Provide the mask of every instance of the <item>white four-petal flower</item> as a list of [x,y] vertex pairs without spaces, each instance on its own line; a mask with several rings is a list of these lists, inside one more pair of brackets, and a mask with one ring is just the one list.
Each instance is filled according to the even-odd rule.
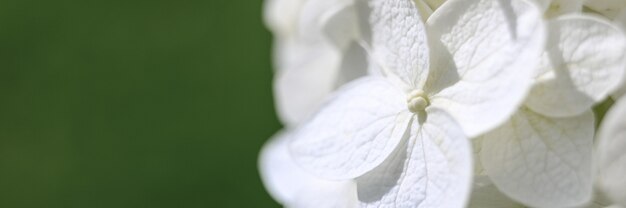
[[473,136],[486,132],[504,122],[517,108],[524,98],[531,84],[532,72],[526,67],[534,67],[544,46],[545,31],[538,7],[523,0],[502,1],[484,0],[450,0],[437,9],[428,20],[427,27],[421,21],[417,6],[410,0],[372,0],[360,6],[369,17],[369,32],[365,40],[373,58],[382,70],[385,77],[369,77],[359,79],[341,88],[321,109],[314,117],[298,129],[290,148],[295,160],[307,170],[321,177],[333,179],[356,179],[359,200],[363,206],[404,207],[460,207],[464,205],[468,196],[472,173],[472,161],[471,148],[466,135]]

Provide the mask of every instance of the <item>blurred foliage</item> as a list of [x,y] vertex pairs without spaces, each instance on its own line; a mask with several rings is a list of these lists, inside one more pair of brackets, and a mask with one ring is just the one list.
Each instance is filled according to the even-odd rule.
[[261,1],[167,0],[142,1],[126,0],[99,1],[91,0],[1,0],[0,5],[0,207],[73,207],[106,208],[117,207],[277,207],[276,203],[267,195],[259,179],[256,165],[258,151],[265,140],[280,128],[272,105],[270,56],[271,36],[261,22]]

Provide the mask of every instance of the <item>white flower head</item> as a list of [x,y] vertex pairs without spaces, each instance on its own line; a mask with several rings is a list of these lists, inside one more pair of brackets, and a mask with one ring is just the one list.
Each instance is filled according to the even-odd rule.
[[622,31],[607,21],[598,18],[582,15],[566,15],[549,20],[549,37],[546,51],[536,77],[536,81],[522,108],[505,124],[482,136],[482,147],[480,155],[483,167],[496,186],[511,198],[533,207],[569,207],[584,204],[591,200],[593,189],[592,161],[591,161],[594,131],[594,116],[591,110],[592,105],[603,100],[619,86],[626,63],[626,40]]
[[607,113],[598,134],[598,147],[597,151],[598,157],[598,183],[600,188],[611,200],[620,205],[626,207],[626,132],[626,97],[621,97]]
[[417,6],[412,0],[372,0],[361,6],[369,18],[369,39],[364,40],[371,48],[371,54],[384,72],[385,77],[373,77],[361,78],[342,87],[321,109],[316,115],[299,129],[290,146],[294,159],[307,170],[321,177],[332,179],[356,179],[359,200],[362,206],[386,207],[460,207],[465,204],[470,187],[472,171],[472,153],[467,135],[474,136],[483,133],[505,121],[521,103],[531,84],[532,72],[525,67],[537,63],[546,37],[538,7],[521,0],[504,1],[482,0],[449,0],[433,13],[426,26],[421,21]]

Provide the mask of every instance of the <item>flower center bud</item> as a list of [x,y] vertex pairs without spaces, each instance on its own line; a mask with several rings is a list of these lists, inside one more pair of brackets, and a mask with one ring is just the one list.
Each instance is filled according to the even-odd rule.
[[407,101],[408,108],[411,112],[416,113],[423,111],[424,111],[424,109],[430,105],[429,101],[426,96],[422,90],[414,90],[408,94]]

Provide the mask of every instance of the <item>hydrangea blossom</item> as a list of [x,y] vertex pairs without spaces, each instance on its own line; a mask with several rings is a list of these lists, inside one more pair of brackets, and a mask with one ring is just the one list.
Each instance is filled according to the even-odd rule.
[[510,197],[527,205],[539,207],[569,207],[583,204],[590,200],[592,195],[592,152],[594,133],[594,116],[590,109],[592,105],[603,100],[619,86],[626,63],[626,40],[622,31],[607,21],[597,18],[580,14],[562,16],[548,20],[549,36],[547,48],[543,56],[543,60],[536,74],[536,81],[524,104],[507,123],[482,136],[480,158],[485,171],[492,179],[497,187]]
[[544,29],[538,9],[525,1],[455,0],[448,1],[433,13],[425,27],[421,21],[417,6],[410,0],[373,0],[362,6],[369,17],[369,39],[365,40],[373,58],[386,76],[361,78],[341,88],[312,119],[299,128],[291,145],[292,154],[295,160],[310,172],[322,177],[332,179],[356,179],[359,200],[363,206],[432,207],[459,207],[464,205],[468,195],[471,178],[471,148],[466,135],[477,135],[497,126],[511,114],[522,101],[530,86],[531,71],[524,69],[527,64],[537,63],[544,43]]
[[[264,146],[259,161],[262,178],[272,197],[287,207],[604,207],[626,206],[625,183],[626,165],[622,164],[625,98],[621,98],[603,121],[594,121],[592,106],[612,97],[619,98],[626,90],[626,10],[624,0],[291,0],[267,0],[266,21],[276,36],[276,69],[275,90],[279,115],[287,127]],[[596,124],[602,122],[596,152],[592,155]]]

